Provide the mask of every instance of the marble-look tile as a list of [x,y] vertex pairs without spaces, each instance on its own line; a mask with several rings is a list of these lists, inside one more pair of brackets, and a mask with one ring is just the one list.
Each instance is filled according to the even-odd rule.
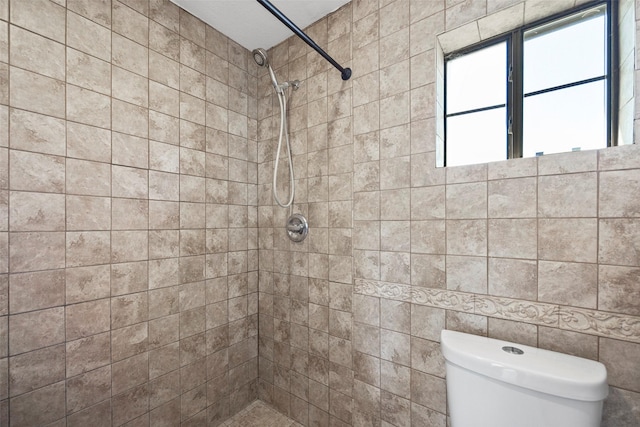
[[11,358],[9,378],[9,386],[10,396],[15,396],[64,380],[65,374],[65,349],[64,344],[53,346],[15,356]]
[[[403,222],[395,221],[390,223],[395,224],[407,223],[406,232],[410,231],[410,235],[403,239],[403,235],[398,233],[393,233],[393,237],[401,239],[400,246],[387,249],[402,251],[406,251],[410,248],[403,246],[410,242],[410,247],[412,253],[440,254],[444,254],[446,249],[446,230],[445,221],[441,220],[431,220],[429,221],[412,221],[409,229],[409,222]],[[385,231],[383,221],[383,229],[382,227],[383,237]]]
[[148,385],[144,384],[131,389],[112,398],[112,410],[113,422],[117,424],[123,424],[147,412],[149,408],[149,394]]
[[110,236],[108,231],[85,231],[81,232],[66,232],[66,259],[67,267],[73,267],[104,264],[108,262],[110,254]]
[[177,32],[179,31],[180,8],[172,3],[167,3],[163,1],[155,0],[150,1],[149,14],[150,18],[170,29]]
[[640,209],[635,198],[624,197],[623,192],[619,190],[623,188],[633,193],[640,183],[640,170],[636,169],[631,170],[604,172],[600,172],[599,189],[599,216],[604,217],[637,217],[640,213]]
[[591,150],[589,151],[562,153],[542,156],[538,158],[538,174],[543,175],[564,174],[595,171],[597,169],[598,155],[598,151]]
[[143,261],[148,259],[148,231],[144,230],[145,231],[111,231],[111,261],[115,263],[120,262]]
[[635,219],[599,219],[599,247],[598,262],[617,265],[634,266],[640,265],[640,259],[636,253],[636,249],[640,244],[640,222]]
[[111,328],[114,329],[145,321],[148,319],[148,296],[146,292],[140,292],[142,293],[131,294],[115,297],[111,299]]
[[446,226],[446,238],[447,254],[460,255],[483,256],[487,254],[487,220],[448,220]]
[[12,107],[23,109],[60,118],[64,118],[65,112],[65,84],[61,81],[15,67],[11,67],[11,80],[9,83],[9,87],[11,95],[9,102]]
[[437,342],[440,338],[440,331],[445,328],[445,310],[443,309],[415,304],[413,304],[411,308],[411,334],[412,336],[426,339]]
[[82,16],[72,12],[67,12],[67,44],[68,46],[106,61],[111,59],[112,48],[111,41],[112,41],[111,32],[106,28]]
[[431,255],[411,254],[411,284],[415,286],[429,287],[438,289],[442,289],[446,287],[446,258],[442,255]]
[[535,325],[512,321],[494,318],[488,318],[488,337],[536,347],[538,346],[538,327]]
[[148,272],[149,268],[146,261],[139,262],[131,262],[115,264],[111,265],[111,295],[114,296],[127,294],[135,292],[140,292],[146,290],[148,285]]
[[116,33],[111,33],[112,45],[111,59],[113,64],[143,76],[149,76],[149,49],[139,44]]
[[90,371],[102,366],[110,364],[110,333],[101,333],[103,334],[94,335],[80,340],[72,341],[66,343],[66,367],[67,377],[72,377],[82,373]]
[[598,269],[596,264],[538,261],[538,300],[541,301],[590,308],[596,308],[598,289]]
[[[9,63],[9,25],[6,19],[0,25],[0,57],[2,60],[2,62]],[[8,0],[4,0],[4,4],[0,5],[0,8],[2,8],[2,14],[6,15],[8,12]]]
[[613,386],[618,387],[637,392],[640,387],[640,380],[637,369],[635,369],[633,360],[636,359],[640,345],[636,343],[632,343],[605,338],[600,339],[599,354],[599,359],[607,368],[609,384]]
[[429,187],[415,187],[411,189],[411,220],[445,219],[445,213],[444,209],[445,203],[445,186],[433,186]]
[[487,276],[488,265],[486,257],[461,256],[447,255],[445,259],[446,261],[445,273],[446,281],[446,288],[450,290],[486,294],[487,292]]
[[74,427],[80,427],[88,423],[92,423],[101,427],[106,427],[111,425],[111,400],[108,399],[88,408],[69,415],[67,421],[69,426]]
[[597,214],[597,186],[598,188],[597,175],[594,171],[587,173],[583,173],[549,176],[540,176],[538,179],[538,215],[543,218],[580,217],[595,217]]
[[65,264],[64,248],[65,242],[65,232],[24,232],[22,233],[11,233],[13,242],[9,252],[9,265],[12,272],[22,272],[63,268]]
[[63,45],[15,26],[11,26],[11,48],[9,61],[12,65],[59,80],[65,81],[65,72],[64,53],[65,49]]
[[536,259],[538,251],[537,248],[538,243],[537,236],[537,223],[535,219],[492,219],[488,221],[488,255],[496,257],[504,257],[530,259]]
[[597,151],[596,153],[598,157],[598,165],[600,170],[634,169],[638,169],[638,164],[636,156],[638,147],[634,144],[612,147],[606,149]]
[[94,2],[90,0],[67,0],[67,8],[89,19],[106,27],[111,27],[111,10],[110,5],[106,4],[106,2]]
[[116,394],[139,385],[148,381],[148,368],[149,362],[148,357],[148,353],[144,353],[112,364],[111,381],[112,394]]
[[488,336],[488,318],[484,316],[466,313],[451,311],[447,311],[445,315],[447,329],[480,336]]
[[[77,412],[85,410],[90,413],[93,408],[97,410],[103,405],[91,408],[91,406],[103,401],[110,403],[109,397],[111,396],[111,375],[112,373],[111,366],[106,366],[77,376],[67,380],[66,386],[67,414],[75,413],[78,414],[78,418],[82,418],[82,412]],[[108,415],[103,414],[110,422],[110,410]],[[106,406],[110,409],[110,404]],[[102,418],[96,418],[96,421]]]
[[143,107],[149,107],[149,83],[148,79],[118,67],[112,67],[112,96],[120,100],[124,101]]
[[66,331],[65,336],[67,340],[73,340],[108,331],[109,329],[110,303],[108,299],[98,300],[72,305],[66,307],[65,318],[65,327]]
[[470,165],[451,167],[449,167],[443,170],[446,171],[446,183],[451,184],[471,182],[481,182],[487,180],[488,168],[487,164],[479,164],[475,165]]
[[488,180],[498,180],[510,178],[519,178],[536,176],[537,170],[537,157],[528,157],[530,158],[511,159],[504,161],[493,162],[488,164]]
[[[0,92],[0,101],[2,105],[6,105],[10,104],[10,97],[9,66],[5,63],[0,63],[0,81],[2,84]],[[6,123],[6,111],[6,107],[3,107],[3,116]],[[5,140],[4,146],[8,146],[8,140]],[[6,131],[4,133],[6,136]]]
[[537,268],[537,262],[532,260],[527,260],[503,258],[489,258],[488,265],[488,293],[492,295],[529,300],[535,300],[538,293],[537,290],[538,275]]
[[[59,307],[49,309],[19,314],[12,316],[9,321],[9,348],[10,354],[14,355],[33,350],[60,343],[64,341],[64,308]],[[44,326],[41,328],[33,329],[32,324],[39,324]]]
[[487,182],[479,182],[477,183],[472,183],[449,185],[446,188],[446,219],[479,219],[487,217]]
[[148,45],[149,37],[149,20],[143,15],[117,2],[112,5],[112,28],[114,32],[122,35],[144,46]]
[[113,99],[112,104],[112,114],[113,118],[112,125],[113,130],[116,131],[144,138],[148,138],[149,118],[149,114],[147,108]]
[[532,218],[536,216],[536,203],[537,201],[536,178],[519,178],[517,179],[509,179],[489,181],[488,188],[488,216],[491,218]]
[[570,331],[554,328],[538,326],[538,347],[546,349],[569,354],[580,357],[597,360],[598,356],[598,337]]
[[9,279],[9,307],[12,314],[60,306],[64,305],[65,299],[65,271],[61,269],[19,274],[12,274]]
[[11,150],[9,157],[11,164],[9,175],[12,190],[35,191],[53,193],[63,193],[65,190],[65,162],[63,157]]
[[110,267],[106,265],[99,266],[70,268],[65,269],[66,281],[66,300],[67,304],[79,303],[80,302],[104,298],[110,295]]
[[22,2],[13,0],[11,4],[10,19],[12,23],[44,36],[60,42],[65,42],[65,8],[46,0],[39,0],[31,2]]
[[114,199],[112,201],[112,230],[140,230],[147,229],[149,225],[149,205],[146,200],[128,199]]
[[63,120],[48,116],[17,109],[10,109],[9,115],[10,123],[10,128],[11,148],[45,154],[58,155],[64,155],[66,143],[65,138],[65,124]]
[[540,219],[538,222],[538,253],[539,259],[553,261],[584,262],[595,262],[597,258],[596,236],[597,234],[597,221],[594,219]]
[[110,128],[111,124],[111,98],[107,95],[73,85],[67,85],[66,92],[66,108],[67,106],[66,116],[68,120],[102,128]]
[[64,417],[65,413],[65,385],[64,380],[56,383],[16,397],[10,400],[11,423],[17,425],[46,425]]
[[612,427],[620,425],[632,425],[640,421],[640,394],[615,387],[611,387],[609,396],[603,408],[603,427]]
[[635,267],[613,266],[602,265],[599,267],[598,308],[602,310],[633,315],[640,315],[640,309],[637,305],[637,300],[634,296],[637,282],[637,278],[640,271]]
[[112,330],[111,335],[112,361],[118,361],[147,351],[149,341],[148,336],[149,337],[147,323],[143,322],[135,325],[129,326],[119,329]]
[[422,372],[440,377],[444,377],[445,373],[445,362],[441,352],[439,343],[414,337],[411,337],[411,367]]
[[9,193],[10,202],[9,219],[10,217],[9,229],[12,231],[62,231],[65,227],[65,197],[61,194],[35,193],[29,192],[12,192]]
[[180,39],[177,33],[173,31],[169,28],[154,21],[149,21],[149,47],[154,50],[175,61],[178,61],[180,56],[179,52],[180,48]]
[[444,412],[446,407],[445,391],[446,387],[444,379],[420,372],[416,370],[412,370],[411,375],[411,391],[412,401],[424,406],[435,410],[439,412]]

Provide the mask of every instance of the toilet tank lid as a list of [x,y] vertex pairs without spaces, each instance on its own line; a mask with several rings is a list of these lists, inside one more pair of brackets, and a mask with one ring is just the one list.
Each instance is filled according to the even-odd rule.
[[[570,355],[504,341],[442,329],[441,336],[441,347],[443,355],[447,362],[488,377],[525,388],[561,397],[585,401],[601,401],[608,395],[607,374],[605,366],[599,362]],[[514,347],[522,351],[522,354],[504,351],[502,347]]]

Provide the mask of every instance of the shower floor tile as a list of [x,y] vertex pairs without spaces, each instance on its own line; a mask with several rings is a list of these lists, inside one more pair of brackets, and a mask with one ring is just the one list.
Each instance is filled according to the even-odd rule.
[[244,409],[223,423],[222,426],[227,427],[303,427],[302,425],[280,413],[262,401],[256,400],[250,404]]

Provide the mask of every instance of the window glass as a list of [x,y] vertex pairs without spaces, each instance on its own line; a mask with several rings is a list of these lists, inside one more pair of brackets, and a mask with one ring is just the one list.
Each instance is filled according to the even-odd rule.
[[506,121],[506,107],[494,109],[473,113],[454,116],[447,119],[447,141],[446,162],[447,166],[453,166],[488,162],[506,159],[506,135],[505,131]]
[[506,42],[503,42],[447,61],[446,77],[447,105],[446,104],[447,114],[452,114],[475,109],[504,104],[506,103],[506,75],[507,65]]
[[606,145],[606,111],[605,80],[591,83],[528,97],[524,98],[523,113],[523,157],[531,157],[541,153],[546,154],[571,151],[575,149],[584,150],[602,148]]
[[465,51],[448,55],[445,59],[444,142],[436,145],[436,154],[441,163],[451,166],[497,161],[520,156],[527,157],[576,150],[586,150],[606,147],[610,138],[615,138],[609,119],[617,120],[614,112],[610,112],[611,105],[617,104],[617,82],[610,81],[609,68],[614,66],[610,61],[609,43],[617,38],[615,28],[609,38],[607,8],[611,3],[603,2],[580,11],[573,11],[564,16],[530,27],[521,27],[496,39],[493,43],[469,48]]
[[591,17],[585,20],[575,21],[576,15],[549,25],[541,26],[525,32],[524,37],[523,65],[524,89],[525,94],[558,86],[606,75],[606,26],[604,8],[582,12],[578,17],[585,15]]

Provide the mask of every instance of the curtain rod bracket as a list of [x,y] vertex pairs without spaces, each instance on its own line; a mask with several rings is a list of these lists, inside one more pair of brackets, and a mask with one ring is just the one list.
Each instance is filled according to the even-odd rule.
[[286,26],[330,63],[341,72],[342,80],[347,80],[351,77],[352,71],[350,68],[344,68],[341,66],[306,34],[298,27],[294,23],[272,4],[267,0],[256,0]]

